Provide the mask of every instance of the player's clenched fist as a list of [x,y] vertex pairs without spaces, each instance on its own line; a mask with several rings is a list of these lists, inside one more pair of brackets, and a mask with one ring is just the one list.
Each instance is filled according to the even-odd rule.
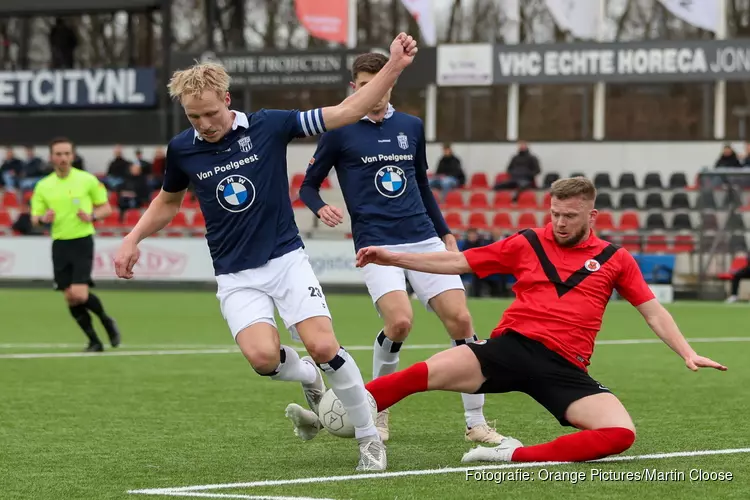
[[317,214],[321,221],[323,221],[326,225],[330,227],[334,227],[339,224],[343,222],[343,214],[341,210],[336,207],[330,205],[326,205],[320,209]]
[[416,39],[402,32],[395,38],[390,47],[390,59],[396,63],[402,68],[407,67],[413,60],[418,51]]
[[368,264],[391,265],[394,254],[388,250],[378,247],[367,247],[360,249],[357,253],[357,258],[356,267],[363,267]]
[[49,224],[53,222],[55,217],[55,213],[52,209],[48,209],[40,219],[41,222],[45,224]]
[[119,278],[130,279],[134,277],[133,268],[138,261],[140,256],[140,252],[136,244],[126,238],[123,242],[118,250],[114,261],[116,274]]

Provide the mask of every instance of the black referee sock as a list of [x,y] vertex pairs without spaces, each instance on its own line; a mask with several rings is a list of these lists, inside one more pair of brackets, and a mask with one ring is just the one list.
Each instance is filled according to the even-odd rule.
[[102,320],[109,319],[105,312],[102,304],[100,300],[95,294],[89,293],[87,302],[83,304],[86,308],[98,316]]
[[84,305],[77,305],[75,306],[69,306],[70,313],[84,332],[91,344],[101,344],[101,343],[93,327],[90,314]]

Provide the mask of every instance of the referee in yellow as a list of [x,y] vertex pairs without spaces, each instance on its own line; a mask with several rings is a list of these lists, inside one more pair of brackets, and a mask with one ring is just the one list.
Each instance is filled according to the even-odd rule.
[[63,292],[73,317],[87,336],[89,343],[86,352],[102,352],[104,348],[95,331],[89,311],[98,316],[108,335],[112,348],[120,345],[120,333],[114,320],[106,314],[99,298],[88,290],[94,284],[91,276],[94,257],[94,220],[105,218],[112,213],[105,187],[93,174],[71,167],[74,156],[72,142],[65,138],[57,138],[50,143],[50,160],[55,170],[36,184],[31,201],[31,214],[34,225],[51,224],[53,266],[55,287]]

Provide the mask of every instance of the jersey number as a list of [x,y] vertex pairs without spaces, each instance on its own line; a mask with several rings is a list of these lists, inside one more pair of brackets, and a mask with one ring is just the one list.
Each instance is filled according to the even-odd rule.
[[322,294],[319,288],[317,287],[308,287],[308,289],[310,292],[310,297],[317,297],[322,298]]

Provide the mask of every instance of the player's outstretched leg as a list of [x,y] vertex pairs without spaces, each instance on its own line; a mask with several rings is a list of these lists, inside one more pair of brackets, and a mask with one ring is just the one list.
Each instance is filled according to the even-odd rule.
[[312,358],[325,373],[332,389],[344,407],[355,429],[355,435],[360,449],[360,459],[356,470],[361,471],[376,471],[385,470],[387,466],[386,449],[375,427],[361,374],[355,361],[339,344],[334,335],[330,318],[322,316],[316,316],[297,323],[295,327]]
[[[376,306],[384,322],[384,328],[377,334],[373,349],[373,379],[393,373],[398,369],[400,350],[412,327],[413,313],[407,293],[399,289],[385,294],[377,300]],[[389,409],[378,413],[376,421],[376,427],[384,443],[389,439]]]
[[[472,320],[467,304],[464,289],[449,289],[431,298],[429,304],[443,323],[451,338],[453,346],[469,344],[477,341],[478,339],[474,332]],[[464,409],[464,414],[466,423],[465,440],[474,442],[498,444],[503,441],[504,437],[486,422],[483,410],[485,399],[485,394],[477,394],[461,393]]]
[[624,452],[631,447],[635,439],[635,427],[629,415],[619,400],[612,393],[602,393],[584,397],[570,404],[565,414],[565,420],[582,431],[562,436],[548,443],[530,446],[522,446],[520,442],[511,439],[494,448],[479,447],[469,451],[463,457],[462,462],[474,462],[478,461],[501,462],[509,461],[518,462],[577,462],[595,460]]

